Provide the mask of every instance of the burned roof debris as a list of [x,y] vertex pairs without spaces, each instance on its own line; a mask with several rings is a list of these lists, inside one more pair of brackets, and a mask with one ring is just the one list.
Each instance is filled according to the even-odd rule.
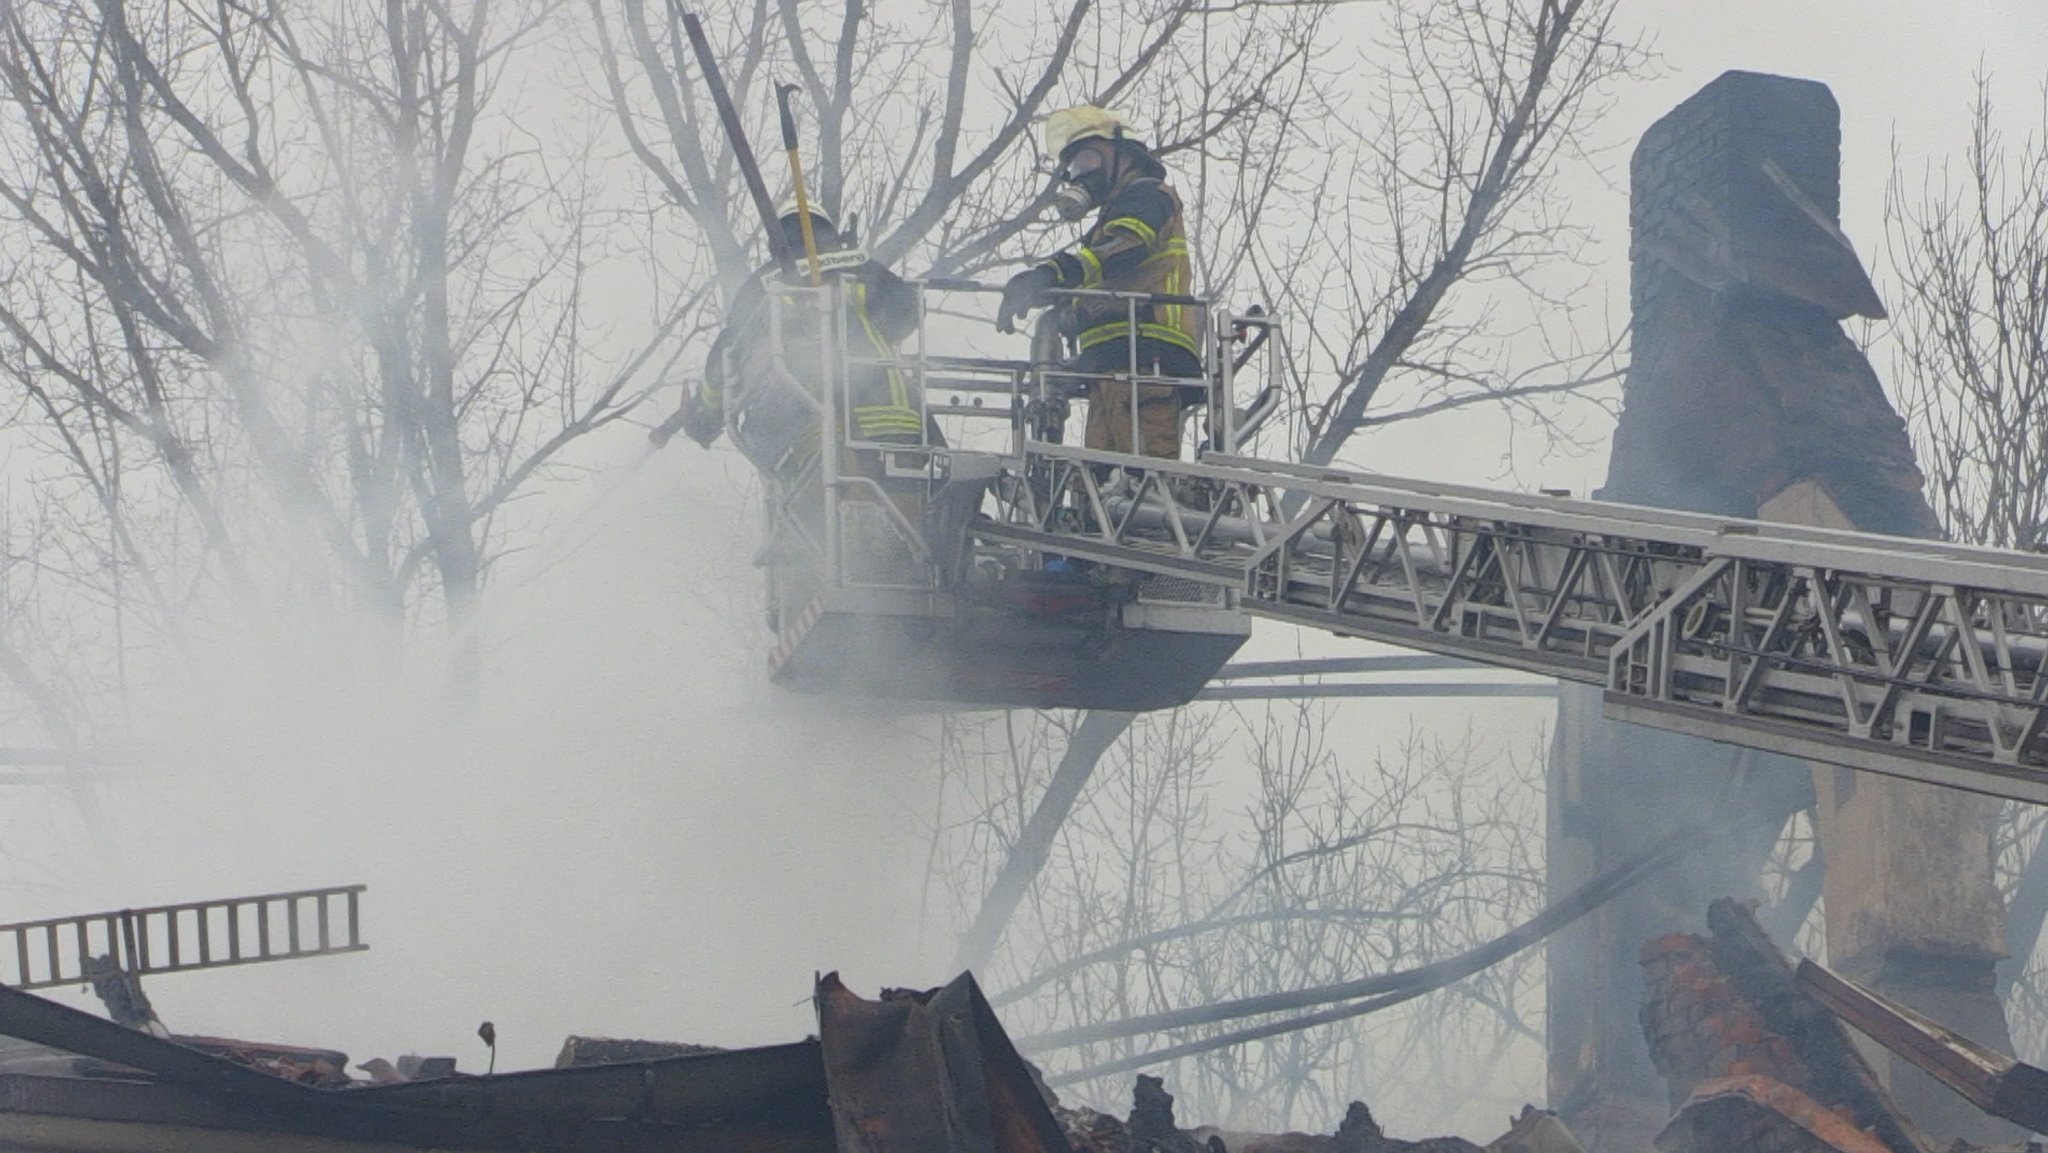
[[686,1043],[576,1036],[567,1037],[554,1062],[556,1069],[621,1063],[728,1051],[719,1047]]
[[[1353,1101],[1333,1133],[1264,1134],[1182,1126],[1163,1078],[1138,1075],[1128,1118],[1063,1105],[1016,1048],[971,974],[932,991],[885,990],[873,1001],[851,992],[835,973],[820,978],[814,991],[818,1036],[792,1044],[733,1050],[679,1043],[570,1036],[552,1068],[478,1076],[461,1073],[451,1057],[373,1058],[354,1065],[340,1052],[195,1036],[156,1037],[10,988],[0,987],[0,1093],[0,1147],[84,1152],[119,1148],[315,1150],[430,1148],[566,1153],[673,1150],[730,1153],[1585,1153],[1556,1115],[1529,1107],[1488,1146],[1449,1136],[1407,1141],[1387,1134],[1366,1103]],[[1709,908],[1707,935],[1669,934],[1642,947],[1646,994],[1640,1020],[1676,1113],[1654,1140],[1658,1153],[1934,1153],[1851,1044],[1843,1019],[1904,1054],[1995,1115],[2024,1122],[2048,1121],[2048,1073],[1995,1054],[1806,962],[1796,969],[1759,928],[1749,906],[1724,899]]]
[[[659,1042],[570,1037],[554,1068],[485,1076],[461,1075],[448,1058],[371,1059],[356,1065],[368,1079],[352,1079],[342,1053],[210,1038],[151,1036],[14,989],[0,988],[0,1034],[23,1043],[0,1051],[0,1148],[89,1151],[120,1148],[313,1150],[432,1148],[581,1153],[592,1150],[754,1153],[1479,1153],[1480,1147],[1452,1137],[1413,1142],[1389,1138],[1363,1103],[1354,1103],[1333,1136],[1241,1134],[1179,1128],[1163,1080],[1139,1076],[1129,1119],[1062,1106],[1016,1050],[971,974],[929,991],[886,990],[876,1001],[861,998],[830,973],[816,984],[819,1036],[798,1043],[738,1050]],[[1494,1153],[1578,1153],[1576,1145],[1527,1141],[1551,1117],[1529,1110]]]
[[[1796,968],[1760,928],[1750,906],[1723,898],[1709,907],[1709,935],[1671,934],[1652,940],[1641,949],[1645,994],[1640,1020],[1656,1067],[1666,1078],[1676,1115],[1654,1140],[1659,1153],[1716,1153],[1723,1150],[1769,1150],[1776,1153],[1927,1153],[1936,1148],[1885,1090],[1844,1026],[1852,1027],[1928,1072],[1991,1116],[2032,1126],[2048,1125],[2048,1073],[1994,1052],[1804,960]],[[1948,1153],[1988,1148],[1959,1140],[1945,1147]]]
[[[1762,931],[1748,906],[1723,898],[1708,909],[1709,937],[1672,934],[1646,945],[1644,1027],[1654,1061],[1668,1082],[1682,1117],[1705,1089],[1711,1098],[1721,1091],[1709,1087],[1728,1078],[1763,1075],[1790,1091],[1844,1113],[1857,1130],[1869,1130],[1890,1153],[1925,1153],[1925,1142],[1900,1113],[1834,1017],[1797,988],[1789,962]],[[1773,1089],[1766,1098],[1785,1099]]]
[[1930,1075],[1985,1112],[2037,1132],[2048,1131],[2048,1072],[1986,1047],[1848,980],[1809,960],[1803,960],[1795,973],[1799,985],[1849,1025]]

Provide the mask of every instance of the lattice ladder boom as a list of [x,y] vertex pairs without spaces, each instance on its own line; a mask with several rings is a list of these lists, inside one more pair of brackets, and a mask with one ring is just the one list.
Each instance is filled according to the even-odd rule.
[[1232,456],[1179,463],[1034,442],[1018,462],[1012,491],[1064,493],[1085,515],[1063,515],[1052,500],[1009,503],[998,521],[976,526],[982,539],[1112,565],[1228,585],[1251,615],[1602,687],[1608,713],[1624,720],[2004,797],[2048,804],[2048,558],[2027,553],[1420,482]]

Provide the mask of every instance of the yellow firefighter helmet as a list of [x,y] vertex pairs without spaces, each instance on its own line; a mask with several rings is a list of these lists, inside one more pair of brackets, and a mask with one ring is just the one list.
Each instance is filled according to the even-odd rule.
[[1046,154],[1056,159],[1061,157],[1074,145],[1089,139],[1113,139],[1129,137],[1133,127],[1117,112],[1090,105],[1081,105],[1058,110],[1048,116],[1045,127]]

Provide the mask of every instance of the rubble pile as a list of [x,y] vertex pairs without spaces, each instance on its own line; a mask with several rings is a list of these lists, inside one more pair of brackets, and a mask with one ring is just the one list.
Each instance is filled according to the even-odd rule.
[[1646,996],[1640,1018],[1656,1069],[1665,1076],[1676,1115],[1655,1141],[1660,1153],[1718,1153],[1725,1150],[1757,1150],[1766,1153],[1926,1153],[1926,1144],[1895,1107],[1836,1019],[1797,987],[1792,966],[1759,927],[1749,906],[1725,898],[1709,908],[1710,935],[1672,934],[1651,940],[1641,951]]
[[[915,1153],[969,1148],[989,1153],[1586,1153],[1557,1115],[1529,1107],[1485,1147],[1452,1135],[1411,1140],[1389,1135],[1366,1102],[1352,1101],[1332,1132],[1268,1134],[1183,1126],[1163,1078],[1137,1075],[1127,1117],[1063,1105],[1018,1051],[970,973],[936,990],[888,990],[869,1001],[828,973],[814,987],[819,1032],[798,1042],[733,1050],[669,1042],[570,1036],[552,1069],[464,1076],[450,1057],[375,1058],[357,1065],[369,1080],[351,1079],[341,1052],[207,1037],[160,1036],[0,986],[0,1100],[0,1147],[23,1145],[22,1136],[69,1125],[78,1142],[32,1147],[100,1153],[111,1135],[125,1148],[160,1147],[167,1132],[261,1133],[279,1141],[346,1134],[350,1141],[321,1149],[408,1147],[578,1153],[594,1148],[676,1149],[675,1134],[690,1133],[689,1146],[743,1153]],[[1891,1003],[1809,961],[1794,969],[1743,904],[1722,900],[1708,909],[1708,933],[1662,935],[1640,948],[1645,996],[1638,1017],[1674,1114],[1636,1141],[1597,1140],[1608,1153],[1801,1153],[1986,1153],[1988,1146],[1931,1144],[1897,1107],[1851,1042],[1843,1022],[1944,1082],[1980,1110],[2034,1130],[2048,1124],[2048,1072],[2000,1054]]]
[[643,1061],[726,1051],[718,1047],[689,1043],[569,1035],[552,1065],[556,1069]]
[[1666,1078],[1673,1108],[1679,1107],[1702,1083],[1725,1077],[1766,1073],[1800,1092],[1812,1094],[1812,1074],[1799,1059],[1788,1039],[1771,1028],[1756,1007],[1739,993],[1715,963],[1706,939],[1690,934],[1670,934],[1652,940],[1641,949],[1646,999],[1639,1015],[1655,1069]]
[[1584,1153],[1553,1113],[1526,1106],[1507,1133],[1485,1147],[1452,1135],[1412,1141],[1389,1137],[1364,1101],[1352,1101],[1333,1134],[1234,1132],[1207,1126],[1182,1131],[1174,1120],[1174,1099],[1161,1078],[1142,1074],[1135,1079],[1131,1113],[1127,1121],[1087,1108],[1068,1108],[1052,1100],[1053,1113],[1073,1153]]

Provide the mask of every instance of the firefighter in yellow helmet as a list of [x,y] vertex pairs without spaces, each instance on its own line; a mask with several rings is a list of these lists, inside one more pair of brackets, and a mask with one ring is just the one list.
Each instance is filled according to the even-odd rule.
[[[1096,214],[1079,244],[1033,265],[1007,282],[996,322],[1000,332],[1015,332],[1017,320],[1032,309],[1051,302],[1053,289],[1099,289],[1184,297],[1192,292],[1192,272],[1178,196],[1165,181],[1165,168],[1116,113],[1089,105],[1054,111],[1046,124],[1046,150],[1057,160],[1061,182],[1055,202],[1062,217],[1075,222]],[[1203,378],[1198,309],[1173,302],[1139,304],[1134,333],[1125,301],[1080,296],[1059,303],[1059,326],[1075,352],[1065,369],[1091,378],[1085,386],[1089,409],[1084,441],[1087,447],[1167,458],[1178,457],[1183,392],[1168,385],[1138,387],[1138,444],[1132,445],[1131,385],[1108,377],[1129,371],[1134,352],[1139,373],[1194,381]]]

